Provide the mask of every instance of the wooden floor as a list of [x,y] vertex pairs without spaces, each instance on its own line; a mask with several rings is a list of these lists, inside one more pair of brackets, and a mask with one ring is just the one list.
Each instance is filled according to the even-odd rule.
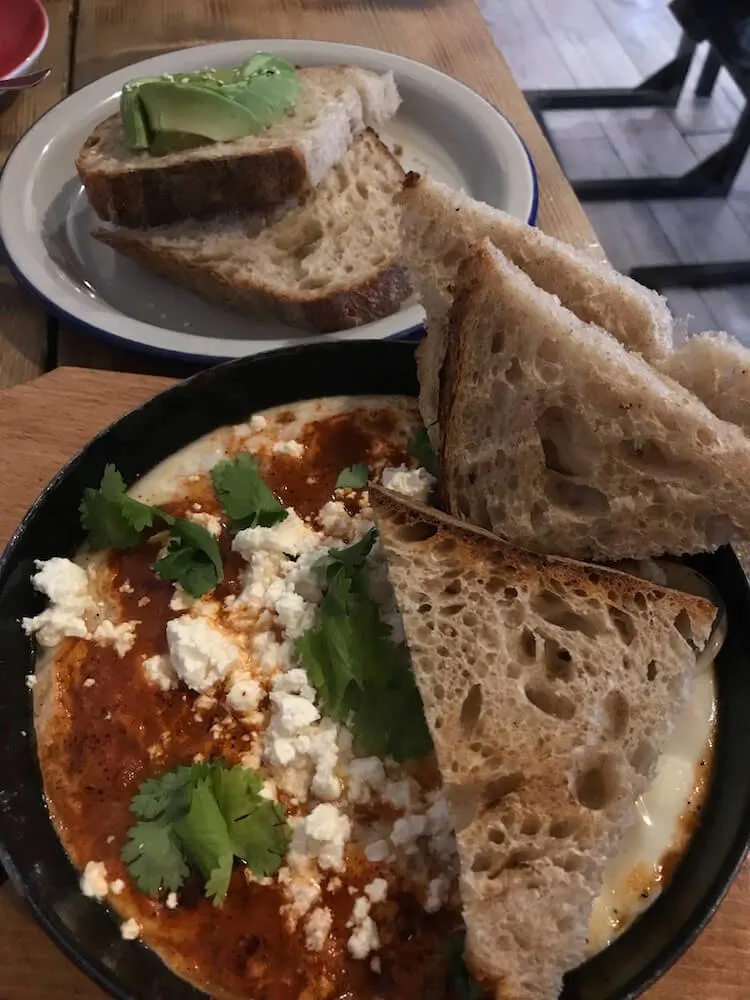
[[[664,0],[479,0],[481,10],[521,87],[528,90],[561,87],[631,86],[672,58],[681,34]],[[690,87],[676,112],[646,109],[624,111],[556,113],[547,118],[569,177],[610,177],[681,173],[726,141],[742,106],[741,94],[723,70],[710,101],[692,99]],[[729,198],[654,202],[588,203],[585,207],[603,245],[616,267],[625,270],[635,265],[750,258],[750,156]],[[667,294],[677,316],[687,316],[690,331],[724,329],[750,344],[750,285],[705,291],[679,290]],[[701,60],[694,62],[692,79],[700,69]]]

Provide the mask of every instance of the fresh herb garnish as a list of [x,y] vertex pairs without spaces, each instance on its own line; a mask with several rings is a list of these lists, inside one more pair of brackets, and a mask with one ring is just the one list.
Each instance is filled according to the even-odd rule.
[[366,463],[357,463],[341,470],[335,484],[336,489],[350,488],[353,489],[361,489],[367,484],[369,477],[369,469]]
[[258,460],[251,455],[243,453],[232,460],[223,460],[213,467],[211,475],[216,494],[222,507],[231,519],[231,529],[235,531],[258,526],[270,527],[286,518],[287,512],[260,475]]
[[390,628],[381,620],[378,605],[368,593],[365,561],[376,540],[376,529],[372,529],[360,541],[346,548],[331,550],[318,567],[326,576],[326,589],[316,625],[304,633],[297,642],[297,650],[306,668],[311,682],[330,717],[346,725],[367,753],[383,756],[389,755],[400,761],[428,753],[432,746],[420,697],[405,649],[393,643]]
[[447,975],[450,992],[451,1000],[484,1000],[485,994],[480,985],[473,979],[465,961],[465,934],[463,932],[455,935],[447,941],[445,948],[448,959],[448,966]]
[[153,567],[155,573],[163,579],[179,583],[190,596],[197,598],[214,589],[223,578],[223,569],[220,551],[216,538],[202,526],[194,522],[182,519],[174,519],[170,529],[170,535],[166,554],[155,563]]
[[143,541],[147,531],[160,523],[170,529],[166,554],[154,564],[153,570],[164,579],[179,583],[192,597],[199,597],[211,590],[224,578],[218,542],[204,527],[192,521],[174,517],[158,507],[147,505],[128,496],[123,478],[114,465],[106,465],[99,489],[86,488],[80,507],[81,523],[88,533],[88,541],[93,549],[111,548],[117,550],[134,548]]
[[129,808],[140,821],[130,829],[121,857],[140,890],[153,895],[161,890],[178,891],[193,866],[206,880],[205,894],[218,906],[222,905],[227,893],[235,858],[241,859],[258,877],[269,876],[278,870],[292,836],[281,805],[260,796],[262,781],[254,771],[237,766],[229,768],[222,760],[182,767],[142,783]]
[[86,487],[79,509],[83,527],[87,530],[89,542],[94,549],[110,548],[119,549],[129,549],[138,545],[145,529],[153,525],[156,513],[155,509],[128,496],[123,478],[115,466],[110,464],[105,467],[99,488]]
[[411,441],[408,446],[407,450],[410,455],[418,460],[421,466],[425,468],[433,477],[438,478],[438,463],[436,455],[428,434],[427,430],[423,428],[419,428],[414,434]]

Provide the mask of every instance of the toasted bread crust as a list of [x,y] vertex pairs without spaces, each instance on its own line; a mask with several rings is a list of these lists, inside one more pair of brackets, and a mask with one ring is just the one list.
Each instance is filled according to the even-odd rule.
[[396,311],[411,292],[408,270],[404,264],[396,259],[390,261],[376,274],[359,284],[334,294],[323,291],[296,289],[282,298],[267,288],[230,281],[219,271],[207,271],[203,266],[163,248],[158,250],[132,236],[125,230],[111,231],[99,230],[93,234],[95,238],[157,274],[211,300],[249,315],[273,316],[291,326],[326,333],[354,327],[385,317]]
[[461,893],[467,933],[467,961],[478,979],[493,988],[497,1000],[555,1000],[564,974],[583,959],[591,907],[601,887],[602,871],[635,811],[635,801],[651,781],[667,736],[690,693],[697,649],[706,643],[716,611],[708,601],[609,569],[525,551],[448,516],[370,485],[369,493],[377,523],[454,824],[461,866]]
[[155,170],[152,158],[145,159],[142,167],[135,166],[119,172],[97,170],[93,158],[103,130],[113,122],[110,118],[99,126],[86,141],[76,160],[76,168],[94,210],[101,219],[130,228],[144,228],[168,224],[188,218],[210,217],[231,203],[238,211],[250,211],[277,205],[299,194],[307,183],[307,166],[301,151],[294,146],[210,159],[195,159],[165,164]]

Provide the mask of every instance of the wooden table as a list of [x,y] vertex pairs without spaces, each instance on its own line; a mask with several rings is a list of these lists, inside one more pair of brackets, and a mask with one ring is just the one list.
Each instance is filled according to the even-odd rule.
[[[360,43],[392,50],[440,67],[479,91],[505,112],[517,127],[535,160],[540,180],[539,224],[546,230],[580,246],[594,244],[596,238],[472,0],[46,0],[52,28],[44,61],[55,69],[46,84],[26,94],[0,116],[0,163],[20,135],[47,109],[71,91],[116,68],[163,51],[206,42],[253,37],[306,37]],[[164,385],[160,379],[61,369],[27,385],[19,385],[60,364],[148,374],[183,375],[185,367],[125,353],[60,326],[31,301],[0,264],[0,388],[17,387],[0,395],[0,462],[4,501],[0,509],[0,546],[4,544],[23,511],[59,466],[95,431]],[[750,978],[750,898],[746,871],[697,947],[649,995],[652,1000],[746,1000]],[[101,1000],[101,993],[59,953],[30,919],[9,884],[0,888],[0,1000]]]

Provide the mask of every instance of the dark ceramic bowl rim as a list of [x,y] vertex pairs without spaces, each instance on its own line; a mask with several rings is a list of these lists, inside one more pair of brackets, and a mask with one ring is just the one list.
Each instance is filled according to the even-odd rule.
[[[742,801],[723,854],[718,860],[706,858],[703,843],[709,823],[705,818],[699,825],[674,879],[654,904],[612,945],[566,977],[563,1000],[633,1000],[661,977],[693,942],[714,915],[745,858],[750,840],[750,767],[743,788],[732,790]],[[323,365],[357,373],[353,381],[382,383],[369,394],[416,394],[412,344],[382,341],[334,342],[302,345],[227,362],[176,384],[122,416],[90,440],[53,478],[28,510],[0,558],[0,610],[6,602],[8,579],[21,544],[67,481],[88,462],[93,451],[112,441],[123,428],[142,422],[165,407],[175,409],[187,399],[214,396],[247,375],[297,365],[297,380]],[[78,939],[29,878],[28,872],[22,872],[6,843],[7,818],[3,806],[3,779],[0,775],[0,861],[15,888],[26,899],[33,916],[51,939],[89,978],[119,1000],[154,1000],[167,994],[132,990]],[[702,892],[690,901],[688,916],[675,924],[663,943],[640,968],[608,992],[608,966],[615,966],[638,932],[645,942],[685,878],[681,870],[702,858],[712,871]],[[719,583],[730,613],[729,646],[736,637],[738,613],[750,614],[750,589],[740,563],[727,547],[717,553],[690,562],[710,578],[719,572],[724,583]],[[714,756],[715,772],[704,815],[716,820],[710,807],[718,785],[727,784],[722,775],[732,757],[722,737],[722,684],[719,680],[718,738]],[[206,997],[166,969],[155,955],[137,943],[127,941],[122,947],[134,958],[137,949],[149,956],[142,961],[154,971],[160,970],[182,999]],[[277,404],[325,395],[346,395],[346,390],[316,391],[321,379],[312,373],[307,394],[280,394]],[[253,404],[253,397],[264,393],[248,386],[245,416],[272,403]],[[81,908],[92,907],[91,916],[108,921],[100,904],[84,899]],[[730,655],[750,666],[750,657],[738,646]],[[69,877],[78,885],[78,874],[65,856]],[[48,817],[43,835],[57,836]],[[35,755],[33,733],[25,740]],[[384,382],[394,371],[394,384],[390,388]],[[353,385],[350,394],[368,394]],[[71,545],[60,545],[60,552],[71,551]],[[219,420],[213,427],[240,420],[231,421]],[[750,709],[750,684],[745,705]],[[139,476],[155,463],[142,467]],[[726,646],[722,657],[730,656]]]

